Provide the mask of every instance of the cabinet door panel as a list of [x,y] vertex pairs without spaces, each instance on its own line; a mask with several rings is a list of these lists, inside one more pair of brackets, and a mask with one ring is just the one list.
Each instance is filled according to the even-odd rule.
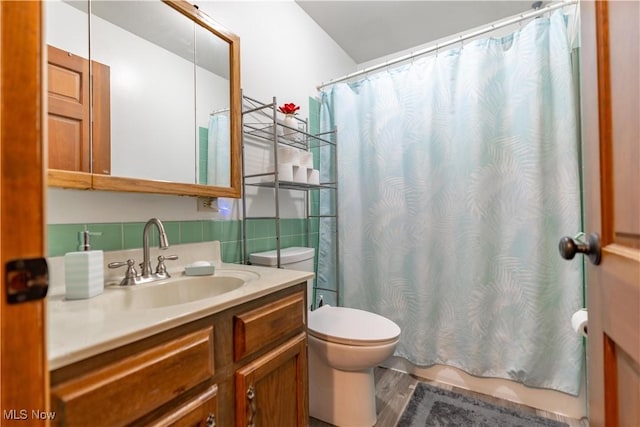
[[83,159],[88,151],[83,155],[83,127],[82,120],[58,115],[50,113],[48,119],[48,130],[50,135],[49,142],[51,149],[49,153],[49,165],[54,168],[75,171],[84,171]]
[[307,374],[306,333],[301,333],[290,341],[250,363],[236,372],[236,427],[253,425],[259,427],[279,426],[283,427],[306,426],[308,422],[307,391]]

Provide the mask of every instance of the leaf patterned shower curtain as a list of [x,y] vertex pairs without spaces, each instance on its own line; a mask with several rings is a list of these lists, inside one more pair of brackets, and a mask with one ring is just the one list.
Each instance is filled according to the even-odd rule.
[[[571,328],[570,316],[583,305],[582,263],[561,260],[557,248],[559,237],[581,230],[581,215],[577,102],[566,18],[559,11],[548,18],[538,18],[508,37],[483,39],[352,83],[337,84],[322,92],[322,121],[326,127],[338,127],[339,231],[342,305],[373,311],[394,320],[403,330],[396,354],[422,367],[437,364],[452,365],[476,376],[507,378],[535,387],[550,388],[575,395],[579,394],[584,360],[582,340]],[[332,250],[331,232],[321,229],[319,287],[329,287],[331,265],[322,256]]]
[[207,184],[223,187],[230,187],[230,181],[230,115],[228,111],[224,111],[211,115],[209,122],[208,135]]

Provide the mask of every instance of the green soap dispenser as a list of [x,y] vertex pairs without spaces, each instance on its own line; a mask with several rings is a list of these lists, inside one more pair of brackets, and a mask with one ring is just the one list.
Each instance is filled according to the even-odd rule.
[[102,250],[90,250],[90,236],[103,234],[99,232],[91,232],[85,228],[85,230],[78,232],[78,251],[66,253],[64,257],[65,265],[65,277],[66,299],[84,299],[93,297],[102,293],[104,289],[104,258]]

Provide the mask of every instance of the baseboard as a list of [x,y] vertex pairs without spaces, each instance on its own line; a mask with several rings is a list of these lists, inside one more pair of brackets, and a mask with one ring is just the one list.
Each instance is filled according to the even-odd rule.
[[394,356],[384,362],[382,366],[417,376],[423,378],[476,392],[539,409],[575,419],[587,418],[587,401],[584,383],[581,388],[581,394],[576,397],[560,392],[551,390],[530,388],[515,382],[502,379],[474,377],[454,367],[439,365],[426,368],[414,365],[406,359]]

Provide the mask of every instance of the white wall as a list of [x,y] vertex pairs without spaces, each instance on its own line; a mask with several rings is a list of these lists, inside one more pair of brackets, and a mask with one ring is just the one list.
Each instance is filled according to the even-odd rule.
[[87,14],[62,2],[61,0],[52,0],[44,3],[45,23],[45,37],[46,43],[58,47],[63,48],[74,54],[85,58],[89,58],[88,21]]
[[242,88],[247,95],[259,100],[270,101],[273,96],[277,96],[279,104],[286,102],[293,102],[301,106],[300,114],[304,117],[308,116],[307,105],[307,97],[317,95],[316,86],[325,80],[357,70],[356,65],[350,57],[292,0],[283,1],[206,1],[198,2],[199,7],[222,25],[239,35],[241,40]]
[[[301,116],[307,116],[308,97],[317,95],[316,85],[331,78],[355,71],[355,64],[327,34],[292,1],[263,1],[259,2],[217,1],[198,1],[199,8],[241,38],[241,85],[247,95],[267,102],[276,95],[279,103],[294,102],[302,107]],[[214,218],[223,218],[223,214],[196,212],[196,199],[187,197],[50,189],[47,202],[47,223],[56,224],[86,222],[111,222],[142,221],[154,216],[167,220],[184,220]],[[302,209],[299,195],[290,194],[282,196],[283,208],[282,217],[296,217],[301,215]],[[251,196],[252,215],[260,215],[263,209],[268,210],[267,200],[272,199],[260,191],[260,195]],[[224,218],[239,218],[240,210],[238,201],[225,201],[231,205],[231,210]]]

